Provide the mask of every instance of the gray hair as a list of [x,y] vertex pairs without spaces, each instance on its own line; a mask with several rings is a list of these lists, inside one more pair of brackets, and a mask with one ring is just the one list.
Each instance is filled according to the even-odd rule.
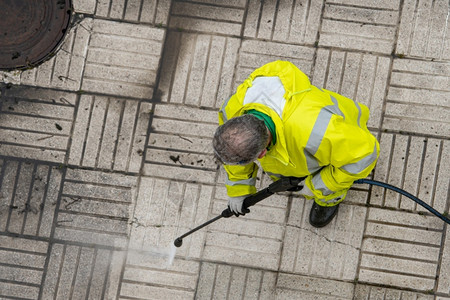
[[247,164],[255,160],[258,156],[266,147],[269,136],[267,128],[263,121],[250,114],[245,114],[231,119],[224,124],[218,127],[213,138],[213,147],[216,158],[223,163],[228,164]]

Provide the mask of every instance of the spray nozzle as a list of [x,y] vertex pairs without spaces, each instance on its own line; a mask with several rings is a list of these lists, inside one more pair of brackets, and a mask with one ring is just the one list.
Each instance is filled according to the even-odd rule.
[[181,247],[182,243],[182,239],[181,238],[177,238],[176,240],[175,238],[174,245],[177,247]]

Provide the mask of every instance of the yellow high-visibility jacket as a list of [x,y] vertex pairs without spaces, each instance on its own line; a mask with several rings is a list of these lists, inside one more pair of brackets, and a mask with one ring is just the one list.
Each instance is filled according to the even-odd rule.
[[[272,119],[276,128],[276,144],[272,146],[265,156],[259,160],[263,169],[274,180],[283,176],[306,177],[305,184],[314,194],[315,201],[324,206],[332,206],[343,200],[354,181],[367,176],[375,166],[379,153],[379,145],[376,139],[368,130],[366,125],[370,113],[366,106],[333,92],[312,86],[307,76],[291,63],[286,61],[274,61],[257,69],[237,88],[237,92],[225,102],[219,112],[219,125],[234,117],[240,116],[252,109],[265,113]],[[255,183],[258,166],[254,162],[244,166],[236,165],[224,165],[228,177],[226,181],[227,193],[231,197],[256,193]]]

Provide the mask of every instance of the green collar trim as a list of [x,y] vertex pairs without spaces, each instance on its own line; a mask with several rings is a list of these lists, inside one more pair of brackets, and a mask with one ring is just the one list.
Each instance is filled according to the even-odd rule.
[[272,136],[272,140],[270,145],[266,148],[269,150],[272,146],[276,144],[277,137],[276,136],[276,128],[274,123],[270,117],[264,113],[261,112],[254,109],[253,109],[246,111],[246,114],[250,114],[263,121],[269,130]]

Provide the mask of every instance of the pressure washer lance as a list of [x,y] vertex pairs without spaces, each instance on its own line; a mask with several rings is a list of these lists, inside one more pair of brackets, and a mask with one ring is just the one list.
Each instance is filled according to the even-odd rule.
[[[304,187],[299,185],[305,178],[287,177],[282,177],[281,179],[273,183],[266,188],[254,194],[249,196],[244,200],[243,207],[245,209],[278,192],[289,191],[299,191]],[[353,182],[359,184],[367,184],[374,185],[389,189],[401,194],[411,199],[448,224],[450,224],[450,220],[441,214],[423,201],[409,193],[399,188],[383,182],[367,179],[360,179]],[[179,248],[182,244],[182,239],[187,236],[212,223],[222,218],[228,218],[234,215],[234,214],[228,207],[218,216],[204,223],[181,236],[174,240],[174,245]]]
[[[290,191],[297,191],[301,190],[304,186],[298,185],[303,181],[305,177],[300,178],[294,177],[282,177],[281,179],[271,184],[266,188],[256,193],[249,196],[244,200],[243,205],[244,210],[251,206],[272,195],[277,192]],[[174,240],[174,245],[179,248],[182,244],[182,239],[187,236],[212,223],[222,218],[229,218],[235,214],[228,208],[223,210],[221,214],[195,228]]]

